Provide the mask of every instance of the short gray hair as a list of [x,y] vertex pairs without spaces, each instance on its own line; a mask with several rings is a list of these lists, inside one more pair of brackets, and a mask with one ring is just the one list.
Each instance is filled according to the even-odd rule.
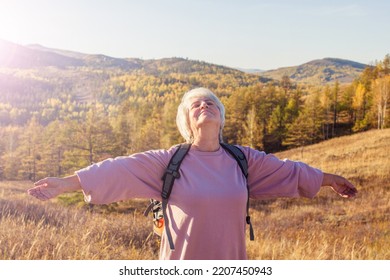
[[178,127],[180,133],[186,141],[188,143],[193,143],[194,139],[192,131],[190,127],[189,120],[189,109],[191,104],[190,101],[191,99],[201,97],[205,97],[210,99],[214,101],[220,112],[221,121],[221,125],[219,133],[219,141],[223,142],[222,132],[225,122],[225,109],[223,105],[216,95],[213,92],[206,88],[196,88],[189,91],[185,93],[179,106],[177,112],[176,123]]

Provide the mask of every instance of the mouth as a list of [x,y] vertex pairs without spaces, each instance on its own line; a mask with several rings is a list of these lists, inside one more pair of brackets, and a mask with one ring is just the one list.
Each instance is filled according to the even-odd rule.
[[199,113],[199,116],[205,115],[209,115],[211,113],[208,111],[203,111]]
[[199,113],[201,114],[206,113],[211,113],[211,111],[207,110],[203,110]]

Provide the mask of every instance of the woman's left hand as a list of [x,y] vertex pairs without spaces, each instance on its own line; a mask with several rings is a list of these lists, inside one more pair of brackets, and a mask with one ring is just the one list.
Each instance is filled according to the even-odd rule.
[[350,198],[355,197],[357,193],[357,189],[356,188],[353,184],[343,177],[338,175],[326,173],[324,173],[323,182],[322,181],[322,186],[330,186],[333,190],[334,191],[342,197],[346,198]]

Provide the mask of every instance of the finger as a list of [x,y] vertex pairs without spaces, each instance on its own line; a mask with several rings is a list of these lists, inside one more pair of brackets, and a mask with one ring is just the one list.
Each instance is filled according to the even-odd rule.
[[34,183],[35,186],[46,185],[47,185],[47,178],[43,178],[45,179],[42,179]]
[[344,185],[346,185],[348,187],[357,191],[355,186],[350,182],[347,180],[344,181]]
[[40,200],[47,200],[50,198],[43,192],[42,192],[41,188],[33,188],[28,191],[30,195],[31,195],[36,198]]
[[27,192],[28,194],[33,196],[37,193],[36,192],[35,188],[30,188],[32,189],[28,189]]
[[42,200],[48,200],[49,198],[44,192],[43,193],[41,189],[38,190],[39,199]]
[[37,188],[38,187],[34,188],[28,190],[28,194],[40,200],[47,200],[49,199],[39,187]]
[[346,191],[347,195],[349,195],[351,197],[355,196],[357,194],[357,190],[354,188],[350,188]]
[[341,193],[342,196],[347,198],[354,197],[356,195],[357,191],[355,188],[346,187]]

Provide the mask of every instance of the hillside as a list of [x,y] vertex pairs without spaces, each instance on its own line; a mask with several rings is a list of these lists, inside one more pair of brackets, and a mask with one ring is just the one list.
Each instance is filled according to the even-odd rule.
[[152,59],[144,60],[136,58],[118,58],[112,57],[102,54],[88,54],[72,51],[50,48],[36,44],[24,46],[5,41],[0,39],[0,68],[7,68],[30,69],[48,67],[55,67],[60,69],[69,68],[77,69],[78,68],[103,69],[113,71],[132,72],[137,70],[141,70],[146,74],[189,73],[203,71],[206,73],[221,73],[223,74],[234,73],[238,74],[243,72],[235,69],[200,61],[186,59],[173,57],[174,58]]
[[280,158],[286,158],[303,161],[326,172],[334,173],[342,175],[349,179],[358,189],[357,197],[349,200],[342,199],[328,188],[322,188],[317,196],[313,199],[277,199],[270,201],[253,202],[252,207],[259,210],[252,218],[255,228],[262,228],[261,237],[263,244],[260,249],[257,245],[250,245],[249,255],[256,259],[349,259],[389,259],[390,233],[390,129],[384,130],[373,130],[349,136],[340,137],[317,144],[276,154]]
[[71,67],[75,68],[84,67],[98,69],[106,69],[131,72],[139,70],[143,71],[144,73],[158,75],[170,73],[181,73],[186,74],[201,71],[204,73],[213,73],[234,74],[242,73],[258,75],[261,82],[266,82],[272,80],[280,80],[284,75],[288,75],[293,82],[309,84],[322,84],[331,83],[337,80],[341,83],[349,83],[359,75],[367,65],[352,61],[335,58],[327,58],[314,60],[298,66],[286,67],[267,71],[252,69],[236,69],[200,61],[192,60],[181,58],[169,58],[145,60],[136,58],[116,58],[101,54],[86,54],[78,52],[58,49],[49,48],[37,44],[24,46],[5,41],[0,39],[0,68],[19,68],[26,69],[48,67],[67,68]]
[[[106,104],[117,103],[124,98],[123,94],[119,98],[116,91],[123,91],[123,87],[118,87],[117,82],[118,78],[131,75],[135,80],[133,84],[137,83],[152,84],[158,86],[165,86],[165,90],[158,93],[162,95],[168,91],[167,86],[178,84],[189,87],[198,86],[208,83],[210,79],[219,79],[224,76],[228,77],[236,83],[255,84],[262,81],[261,77],[246,74],[238,70],[218,65],[181,58],[168,58],[152,60],[145,60],[134,58],[115,58],[100,54],[87,54],[71,51],[49,48],[39,45],[32,45],[24,46],[1,40],[0,41],[0,102],[14,107],[29,111],[35,110],[42,111],[41,107],[47,100],[54,98],[66,102],[69,98],[73,101],[90,102],[97,100]],[[135,92],[126,92],[126,96],[138,93],[142,95],[146,95],[144,84]],[[5,115],[8,109],[4,108]],[[187,76],[179,76],[184,73]],[[0,107],[0,118],[2,116]]]
[[[153,83],[162,87],[171,86],[175,84],[189,87],[204,86],[214,89],[234,89],[280,80],[283,75],[289,75],[292,81],[304,83],[315,83],[320,84],[337,80],[341,82],[349,82],[361,72],[365,65],[350,61],[330,58],[312,61],[296,67],[281,68],[277,70],[253,73],[246,73],[240,70],[205,62],[174,57],[170,58],[144,60],[136,58],[116,58],[100,54],[88,54],[72,51],[49,48],[39,45],[28,45],[24,46],[0,40],[0,102],[18,107],[22,103],[29,105],[35,105],[51,98],[57,98],[65,92],[76,100],[89,101],[97,100],[112,103],[120,102],[117,95],[112,94],[107,98],[108,89],[119,89],[115,84],[116,77],[127,75],[135,75],[137,81],[148,79],[147,84]],[[223,81],[229,79],[229,84]],[[126,96],[134,93],[127,92]],[[166,92],[159,92],[160,96]]]
[[82,66],[83,64],[81,60],[73,57],[67,56],[50,51],[36,50],[23,46],[2,40],[0,38],[0,67],[11,68],[32,68],[48,66],[55,66],[60,68],[64,67],[75,66]]
[[[281,158],[287,158],[302,161],[328,172],[341,173],[357,183],[363,187],[365,183],[372,185],[372,182],[365,182],[362,178],[369,178],[375,180],[383,180],[387,183],[381,187],[390,190],[390,129],[372,130],[351,135],[336,138],[321,142],[316,144],[277,153],[276,155]],[[336,163],[343,162],[342,166]]]
[[326,58],[322,59],[314,60],[298,66],[286,67],[280,68],[275,70],[271,70],[258,73],[258,75],[268,78],[279,80],[285,75],[289,76],[293,82],[307,84],[323,84],[333,83],[337,80],[341,83],[349,83],[359,76],[367,65],[352,61],[335,58]]
[[0,67],[7,68],[12,68],[27,69],[49,67],[54,67],[62,69],[72,67],[72,68],[83,67],[99,68],[101,69],[106,68],[110,69],[114,68],[126,71],[139,69],[141,66],[138,59],[128,59],[116,58],[100,54],[87,54],[64,50],[48,48],[40,45],[30,45],[24,46],[1,40],[0,41]]
[[[270,152],[280,151],[287,148],[316,142],[329,138],[375,127],[377,123],[376,104],[364,102],[356,103],[358,95],[357,85],[353,84],[337,88],[337,99],[333,100],[327,87],[304,87],[272,81],[268,82],[259,75],[249,74],[228,67],[177,57],[152,60],[114,58],[99,54],[93,55],[36,46],[21,46],[2,41],[1,49],[0,84],[0,144],[0,179],[25,179],[46,174],[63,174],[83,165],[85,161],[91,162],[109,155],[113,156],[170,146],[183,140],[174,122],[178,104],[184,92],[196,87],[207,87],[219,96],[226,108],[224,140],[229,143],[240,143]],[[343,65],[343,61],[331,59],[327,63]],[[48,135],[47,141],[41,141],[41,134]],[[367,78],[373,81],[378,78],[373,75]],[[383,76],[387,73],[387,68],[383,68]],[[325,61],[318,61],[318,65],[323,65]],[[378,77],[382,70],[378,68]],[[387,119],[384,128],[389,125]],[[378,94],[372,90],[371,95]],[[324,96],[328,101],[322,102]]]

